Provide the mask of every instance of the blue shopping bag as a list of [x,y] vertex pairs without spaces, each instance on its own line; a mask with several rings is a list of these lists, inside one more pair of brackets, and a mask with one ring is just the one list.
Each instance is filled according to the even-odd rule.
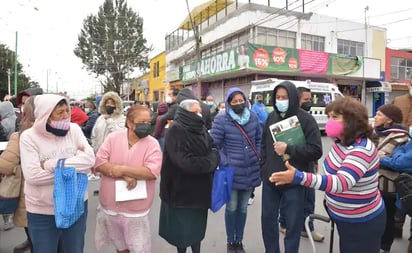
[[219,167],[214,173],[213,183],[212,188],[211,205],[210,209],[214,212],[216,212],[224,205],[230,200],[231,196],[232,187],[234,172],[234,167]]
[[59,159],[55,168],[54,187],[53,195],[54,199],[54,205],[56,228],[67,228],[73,225],[80,217],[84,212],[84,198],[88,185],[88,179],[86,174],[81,173],[77,173],[74,167],[65,167],[64,164],[65,159]]

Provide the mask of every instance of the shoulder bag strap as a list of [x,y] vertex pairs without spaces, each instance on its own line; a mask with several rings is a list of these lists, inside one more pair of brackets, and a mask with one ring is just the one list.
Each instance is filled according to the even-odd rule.
[[240,124],[235,120],[233,120],[233,122],[239,129],[249,144],[252,148],[258,159],[259,160],[261,160],[261,156],[260,155],[257,151],[253,143],[248,135]]

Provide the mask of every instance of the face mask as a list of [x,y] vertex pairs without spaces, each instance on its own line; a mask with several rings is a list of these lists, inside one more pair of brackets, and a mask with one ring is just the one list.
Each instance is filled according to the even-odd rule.
[[209,108],[213,106],[215,104],[212,102],[208,102],[206,103]]
[[409,91],[410,96],[412,96],[412,88],[410,88]]
[[233,111],[237,114],[239,114],[243,113],[243,111],[245,107],[245,103],[241,103],[243,104],[239,104],[233,105],[231,106]]
[[90,111],[90,109],[89,108],[85,108],[85,112],[87,115]]
[[166,96],[165,102],[168,104],[171,104],[172,102],[172,98],[170,96]]
[[22,105],[20,109],[23,114],[24,111],[24,105]]
[[310,111],[312,104],[312,102],[311,101],[307,101],[302,103],[301,108],[305,110],[306,111]]
[[279,112],[286,112],[288,109],[289,104],[289,100],[276,100],[276,106]]
[[134,132],[138,138],[143,138],[149,135],[151,130],[151,125],[147,123],[136,123],[135,126]]
[[201,113],[196,113],[196,115],[198,115],[201,119],[203,117]]
[[259,100],[256,102],[260,103],[263,103],[263,100]]
[[221,112],[225,111],[225,108],[219,108],[219,112]]
[[110,115],[114,113],[115,107],[113,106],[105,106],[105,109],[108,115],[109,114]]
[[409,134],[412,138],[412,127],[409,127]]
[[325,127],[326,135],[331,138],[338,138],[342,136],[344,129],[344,124],[341,122],[334,120],[330,119],[328,120],[327,121]]
[[46,130],[51,133],[57,136],[65,136],[68,132],[70,128],[70,120],[68,119],[63,119],[65,120],[55,121],[52,120],[50,123],[46,124]]

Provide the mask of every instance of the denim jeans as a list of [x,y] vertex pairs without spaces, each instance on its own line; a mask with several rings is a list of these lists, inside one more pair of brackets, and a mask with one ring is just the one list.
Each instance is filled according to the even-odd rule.
[[88,202],[85,200],[85,210],[82,216],[70,228],[64,229],[60,229],[56,227],[54,215],[46,215],[27,212],[28,226],[29,231],[34,250],[33,253],[56,253],[57,251],[59,241],[60,239],[61,246],[64,252],[71,253],[83,253],[84,245],[84,238],[86,230],[86,224],[88,209],[87,211]]
[[252,189],[248,190],[232,190],[231,197],[230,201],[226,204],[225,215],[225,220],[227,239],[228,243],[238,242],[242,242],[243,239],[244,229],[246,222],[248,202]]
[[278,216],[281,203],[284,212],[286,232],[284,240],[285,248],[285,253],[298,253],[299,251],[300,236],[304,222],[303,214],[304,204],[304,196],[305,188],[301,186],[295,186],[287,188],[279,188],[267,181],[263,181],[262,196],[262,213],[261,218],[262,234],[266,253],[280,253],[279,238]]

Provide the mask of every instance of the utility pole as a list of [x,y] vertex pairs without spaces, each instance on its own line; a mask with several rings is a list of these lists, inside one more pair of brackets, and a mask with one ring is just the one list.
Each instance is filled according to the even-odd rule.
[[18,46],[17,47],[18,43],[18,32],[16,31],[15,48],[15,54],[14,71],[14,94],[17,94],[18,91],[17,90],[18,75],[18,71],[17,66],[18,66],[17,61],[17,54],[18,50],[17,52]]
[[11,96],[11,79],[10,81],[11,72],[10,67],[7,71],[8,77],[8,95]]

